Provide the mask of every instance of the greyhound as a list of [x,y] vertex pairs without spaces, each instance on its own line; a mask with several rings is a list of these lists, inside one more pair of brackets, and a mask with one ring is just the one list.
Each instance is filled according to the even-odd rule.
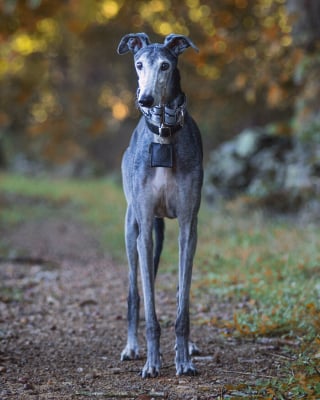
[[[200,205],[203,176],[202,159],[202,142],[198,127],[186,109],[186,98],[180,87],[180,76],[177,66],[178,56],[189,47],[199,51],[190,39],[182,35],[171,34],[166,37],[163,44],[151,43],[146,33],[126,34],[121,40],[117,50],[119,54],[133,52],[138,81],[137,104],[143,114],[131,138],[130,144],[123,156],[122,165],[123,186],[127,202],[125,225],[125,238],[129,269],[128,322],[128,333],[127,344],[121,354],[121,360],[139,359],[139,347],[137,338],[139,317],[139,297],[137,281],[138,259],[141,272],[146,324],[147,360],[141,372],[143,378],[158,376],[161,366],[160,341],[160,327],[155,310],[155,280],[164,238],[164,217],[177,218],[179,225],[179,278],[177,298],[177,316],[175,325],[176,341],[175,349],[176,353],[175,360],[177,375],[195,375],[197,372],[191,360],[189,348],[189,296],[191,283],[193,260],[197,239],[197,216]],[[153,228],[155,232],[155,247],[153,256]]]

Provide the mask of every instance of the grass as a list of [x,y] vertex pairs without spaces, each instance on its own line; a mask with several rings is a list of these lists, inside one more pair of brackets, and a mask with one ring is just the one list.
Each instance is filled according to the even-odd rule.
[[[243,338],[280,337],[299,343],[295,360],[291,362],[292,380],[284,382],[271,382],[267,383],[270,396],[285,392],[283,385],[298,398],[305,396],[320,396],[319,378],[320,310],[320,259],[319,248],[320,226],[316,224],[300,226],[289,221],[267,219],[257,211],[243,212],[237,205],[230,203],[224,210],[211,210],[204,203],[199,216],[199,238],[195,262],[192,295],[195,301],[209,307],[216,300],[234,305],[233,318],[217,321],[213,316],[197,322],[201,324],[212,324],[228,330],[229,334]],[[0,202],[4,199],[0,212],[0,225],[12,226],[27,219],[43,218],[49,213],[61,212],[73,218],[81,219],[95,228],[101,239],[101,243],[118,262],[125,262],[123,230],[125,203],[120,185],[111,179],[85,180],[32,179],[3,173],[0,177]],[[173,221],[167,221],[166,245],[163,255],[162,268],[168,273],[177,273],[177,224]],[[4,248],[0,237],[0,249]]]
[[27,219],[39,219],[58,214],[70,218],[80,219],[92,225],[101,239],[102,244],[117,261],[124,261],[123,217],[125,208],[125,201],[121,190],[117,184],[111,179],[87,180],[68,180],[41,178],[30,178],[14,175],[0,174],[0,202],[1,194],[6,197],[5,206],[0,208],[0,224],[9,226],[22,222]]
[[[214,218],[211,227],[207,225],[207,243],[202,244],[199,254],[200,259],[205,256],[200,262],[202,271],[207,271],[203,282],[199,282],[201,287],[206,286],[208,291],[223,296],[232,297],[239,301],[245,299],[246,307],[235,314],[234,321],[237,329],[242,335],[273,334],[290,330],[292,326],[313,331],[320,328],[320,321],[316,311],[320,306],[319,302],[320,286],[316,278],[320,276],[320,263],[317,242],[319,235],[319,227],[311,226],[298,227],[288,222],[286,224],[272,221],[267,222],[261,215],[257,214],[250,217],[240,215],[225,218],[223,222],[217,219],[215,227]],[[206,285],[206,279],[210,279],[210,284]],[[207,257],[211,249],[211,258]]]

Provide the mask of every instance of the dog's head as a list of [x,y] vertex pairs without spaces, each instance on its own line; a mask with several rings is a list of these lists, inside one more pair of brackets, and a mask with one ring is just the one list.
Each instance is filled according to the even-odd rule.
[[143,107],[149,108],[158,105],[164,105],[169,102],[179,88],[179,74],[177,70],[177,66],[178,56],[182,53],[189,47],[191,47],[198,51],[198,49],[190,39],[182,35],[171,34],[166,37],[163,44],[151,43],[149,37],[144,33],[138,33],[136,34],[128,34],[123,37],[120,42],[117,50],[119,54],[124,54],[128,52],[132,52],[134,56],[135,66],[139,82],[138,99],[138,103]]

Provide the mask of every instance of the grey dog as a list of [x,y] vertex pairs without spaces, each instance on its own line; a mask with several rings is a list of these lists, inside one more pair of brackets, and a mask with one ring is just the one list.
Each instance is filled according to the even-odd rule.
[[[128,323],[128,334],[127,343],[121,355],[122,361],[139,358],[138,332],[139,312],[139,297],[137,279],[138,261],[141,272],[146,324],[147,360],[141,372],[142,377],[156,377],[159,373],[161,365],[160,344],[160,326],[157,318],[155,304],[155,280],[164,237],[164,217],[177,218],[179,225],[179,278],[177,298],[177,316],[175,325],[176,341],[175,349],[176,353],[175,362],[177,375],[188,374],[194,376],[197,372],[191,360],[189,344],[190,321],[189,316],[189,300],[193,261],[197,240],[197,216],[200,205],[203,176],[202,159],[202,144],[199,129],[186,109],[186,98],[180,87],[180,76],[177,66],[178,56],[189,47],[198,50],[189,38],[182,35],[171,34],[166,37],[163,44],[151,43],[146,33],[127,34],[122,38],[118,47],[118,54],[132,52],[138,79],[137,103],[143,115],[133,133],[129,146],[125,152],[122,162],[123,185],[127,203],[125,226],[125,236],[129,270]],[[155,233],[155,247],[153,243],[153,229]]]

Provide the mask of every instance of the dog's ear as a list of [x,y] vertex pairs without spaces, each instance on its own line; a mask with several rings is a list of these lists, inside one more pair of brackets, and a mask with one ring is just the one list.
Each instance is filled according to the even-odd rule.
[[165,38],[164,43],[165,47],[169,49],[177,56],[184,52],[188,47],[192,47],[194,50],[198,52],[199,50],[189,38],[183,35],[171,34]]
[[118,54],[124,54],[130,51],[134,54],[135,54],[142,48],[150,44],[150,40],[148,36],[144,33],[137,33],[135,34],[128,34],[123,37],[120,42],[117,50]]

